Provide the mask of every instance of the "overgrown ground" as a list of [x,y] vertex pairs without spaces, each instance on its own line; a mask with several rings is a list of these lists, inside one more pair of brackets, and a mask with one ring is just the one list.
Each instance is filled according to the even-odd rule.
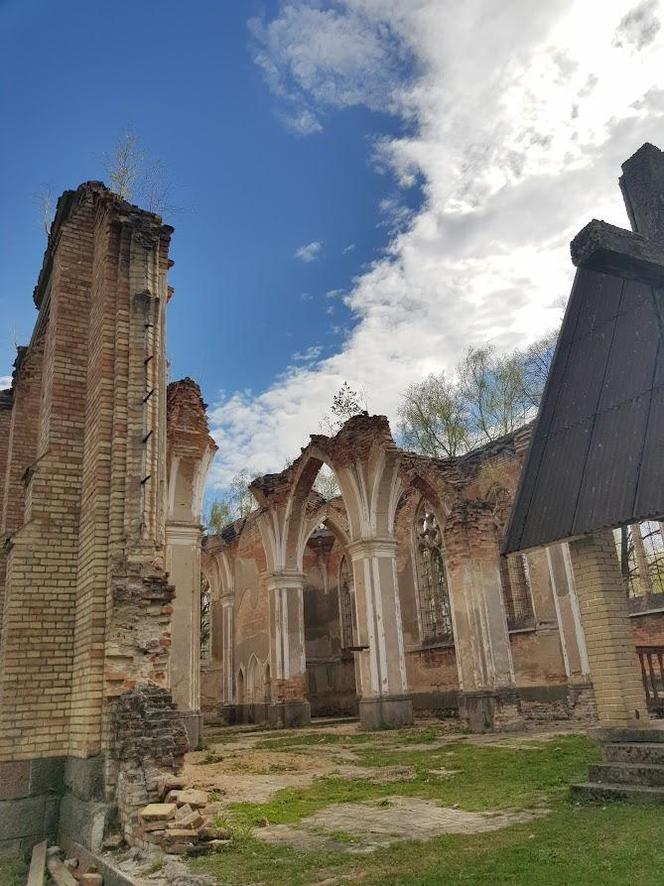
[[[664,882],[664,811],[656,807],[576,805],[568,797],[569,782],[586,779],[588,765],[599,758],[596,745],[586,737],[574,734],[510,738],[451,736],[442,725],[371,734],[320,730],[283,735],[229,732],[216,736],[205,751],[195,756],[190,775],[199,769],[209,788],[216,772],[262,778],[262,794],[270,777],[294,781],[260,802],[236,801],[230,789],[220,803],[219,821],[233,833],[233,845],[224,852],[191,862],[192,870],[212,874],[220,884],[285,884],[289,886],[359,882],[366,884],[474,884],[620,886],[630,883],[658,886]],[[375,849],[371,844],[371,821],[389,806],[400,807],[402,797],[420,798],[431,806],[479,812],[523,809],[532,816],[529,820],[486,833],[447,834],[420,841],[409,839]],[[326,810],[338,803],[358,804],[357,820],[366,822],[367,834],[325,827]],[[288,841],[290,832],[304,834],[312,846],[296,849]],[[303,782],[308,760],[315,771]],[[407,835],[411,823],[405,818],[402,829]],[[270,827],[255,828],[264,819]],[[284,842],[265,842],[268,836]],[[323,773],[315,774],[317,760]]]
[[28,866],[23,860],[10,856],[6,856],[0,855],[0,883],[3,886],[24,886],[26,881]]

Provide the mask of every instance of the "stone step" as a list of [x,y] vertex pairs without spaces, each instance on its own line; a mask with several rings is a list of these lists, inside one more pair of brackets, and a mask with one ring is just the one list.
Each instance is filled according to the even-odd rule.
[[622,800],[635,803],[664,804],[664,787],[632,786],[621,784],[601,784],[589,782],[571,785],[570,790],[572,798],[577,800],[603,802],[618,800]]
[[614,762],[660,764],[664,765],[664,743],[652,742],[625,742],[621,743],[609,743],[602,746],[603,761],[610,763]]
[[339,725],[359,723],[359,717],[355,716],[344,716],[341,715],[337,716],[324,717],[316,718],[312,718],[310,726],[314,728],[318,727],[325,728],[330,726]]
[[656,725],[652,725],[642,728],[620,727],[597,727],[590,730],[589,733],[592,738],[604,743],[651,743],[664,742],[664,724],[660,721]]
[[624,784],[630,786],[664,787],[664,766],[650,764],[618,762],[614,763],[603,763],[590,766],[589,778],[592,783]]

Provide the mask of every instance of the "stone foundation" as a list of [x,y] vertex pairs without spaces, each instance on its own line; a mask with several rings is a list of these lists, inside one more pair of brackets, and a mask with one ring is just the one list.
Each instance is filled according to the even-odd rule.
[[59,808],[64,786],[65,759],[61,757],[51,757],[7,762],[0,762],[0,853],[29,853],[34,845],[44,839],[56,839]]
[[185,729],[190,749],[195,750],[199,748],[203,739],[203,713],[199,711],[188,711],[178,710],[178,715]]
[[305,699],[292,699],[266,705],[266,720],[269,726],[273,728],[291,728],[309,725],[311,722],[311,711],[309,702]]
[[512,689],[504,690],[481,690],[459,693],[459,716],[473,732],[512,731],[517,731],[525,727],[518,690]]
[[413,724],[413,704],[411,695],[401,696],[384,696],[380,698],[359,699],[359,708],[360,724],[363,729],[372,730],[386,728],[398,728]]

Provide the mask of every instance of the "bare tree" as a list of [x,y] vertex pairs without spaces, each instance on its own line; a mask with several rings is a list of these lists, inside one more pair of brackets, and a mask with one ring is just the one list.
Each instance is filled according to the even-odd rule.
[[211,632],[210,628],[211,602],[210,586],[206,577],[201,573],[200,594],[200,659],[203,661],[209,658],[210,654],[210,648]]
[[179,211],[173,202],[172,195],[173,188],[162,159],[149,157],[143,148],[140,139],[131,127],[127,127],[119,136],[111,152],[103,155],[103,164],[112,190],[124,199],[140,203],[149,211],[162,215]]
[[129,201],[134,197],[139,181],[142,175],[145,157],[138,137],[131,128],[127,127],[119,136],[111,152],[103,155],[103,162],[110,184],[111,189],[122,198]]
[[211,534],[218,534],[227,526],[237,520],[247,516],[254,509],[254,500],[249,488],[251,477],[246,467],[233,477],[223,496],[216,498],[211,502],[206,520],[206,533]]
[[330,412],[321,419],[320,424],[322,429],[331,436],[337,433],[346,421],[351,417],[367,410],[366,396],[350,388],[348,382],[344,381],[341,387],[333,397]]
[[219,534],[228,525],[233,522],[233,519],[228,501],[224,499],[216,499],[211,502],[205,523],[206,523],[205,531],[209,534]]
[[404,446],[433,457],[452,457],[458,455],[467,449],[469,443],[468,410],[457,386],[448,379],[443,372],[438,375],[430,375],[421,382],[410,385],[404,394],[398,410],[399,430]]
[[429,376],[421,382],[411,385],[404,394],[399,409],[399,432],[404,445],[425,454],[440,457],[452,457],[512,431],[534,417],[540,402],[554,351],[557,333],[550,332],[527,348],[501,356],[492,348],[471,349],[457,368],[456,380],[449,379],[444,373]]
[[523,375],[524,393],[526,398],[534,408],[538,408],[549,372],[554,354],[558,336],[558,330],[552,330],[534,342],[523,353]]
[[49,236],[50,230],[54,215],[56,202],[52,186],[49,184],[41,184],[33,195],[33,200],[36,206],[37,212],[37,221],[47,240]]
[[505,356],[497,355],[493,348],[470,349],[459,369],[460,392],[468,411],[469,440],[473,443],[488,442],[511,431],[525,423],[532,405],[526,399],[523,378],[523,360],[520,351]]
[[327,501],[340,495],[340,490],[337,479],[335,474],[327,465],[323,465],[318,474],[314,483],[313,488],[323,496]]

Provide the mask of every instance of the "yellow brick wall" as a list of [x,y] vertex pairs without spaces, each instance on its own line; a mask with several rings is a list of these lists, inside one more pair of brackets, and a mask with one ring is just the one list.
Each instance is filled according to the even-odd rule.
[[583,624],[600,726],[618,726],[645,725],[649,720],[641,677],[629,620],[627,600],[621,578],[612,532],[606,531],[572,541],[570,548],[581,618]]

